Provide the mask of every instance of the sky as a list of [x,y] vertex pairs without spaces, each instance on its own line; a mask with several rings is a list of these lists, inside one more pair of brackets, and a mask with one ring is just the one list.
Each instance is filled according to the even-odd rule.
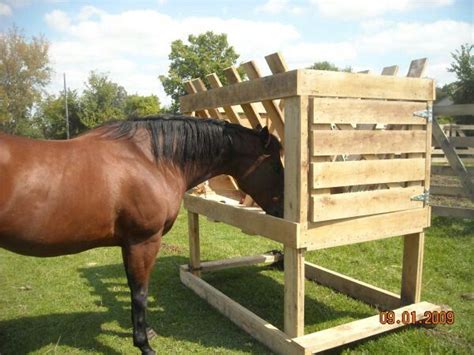
[[164,92],[158,77],[168,72],[170,45],[176,39],[186,40],[189,34],[199,34],[209,30],[227,34],[229,43],[240,55],[239,62],[255,60],[264,75],[270,74],[263,56],[279,51],[284,55],[290,69],[304,68],[317,61],[327,60],[341,67],[351,66],[354,71],[368,70],[378,74],[384,66],[400,65],[399,75],[406,75],[411,59],[427,57],[429,62],[427,77],[435,78],[439,86],[454,81],[456,76],[446,70],[452,61],[451,54],[464,43],[474,43],[474,0],[285,0],[241,0],[237,1],[149,0],[126,1],[122,0],[89,1],[84,0],[0,0],[0,32],[6,32],[13,24],[21,28],[27,37],[43,35],[50,41],[50,56],[54,74],[48,91],[53,94],[61,90],[63,72],[67,75],[68,87],[81,90],[91,70],[107,73],[112,80],[125,87],[129,94],[157,95],[163,104],[170,104],[170,99]]

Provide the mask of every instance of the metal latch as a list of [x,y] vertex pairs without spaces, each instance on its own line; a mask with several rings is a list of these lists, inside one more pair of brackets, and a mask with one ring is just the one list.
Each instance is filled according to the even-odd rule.
[[427,108],[429,109],[413,112],[413,116],[421,117],[427,119],[427,120],[430,124],[433,120],[433,111],[431,107]]
[[426,203],[424,204],[428,204],[429,203],[429,199],[430,195],[429,190],[425,190],[424,193],[417,195],[411,197],[410,200],[413,201],[420,201]]

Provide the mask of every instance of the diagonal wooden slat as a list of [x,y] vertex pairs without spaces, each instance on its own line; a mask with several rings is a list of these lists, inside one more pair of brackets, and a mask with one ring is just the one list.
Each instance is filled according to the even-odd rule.
[[[278,52],[265,56],[265,59],[273,75],[274,74],[283,73],[288,71],[288,66],[283,56],[280,52]],[[285,100],[281,99],[279,105],[280,110],[284,113],[284,101]]]
[[[231,106],[224,106],[223,108],[227,117],[230,122],[237,124],[241,124],[240,118],[239,115],[235,109]],[[206,77],[211,87],[212,88],[219,88],[223,86],[217,74],[213,73],[206,76]]]
[[[263,100],[262,103],[272,124],[281,140],[282,144],[284,143],[284,128],[283,115],[280,109],[273,100]],[[262,76],[259,69],[254,61],[248,61],[250,62],[243,63],[242,66],[250,80],[261,78]]]
[[[188,94],[194,94],[198,92],[193,83],[191,82],[193,81],[185,81],[184,84],[185,90],[186,90]],[[209,118],[210,116],[209,112],[206,110],[198,110],[197,112],[196,110],[196,115],[199,117],[205,118]]]
[[406,74],[407,77],[420,78],[425,74],[427,67],[427,58],[419,58],[421,59],[412,60],[407,75]]
[[[263,120],[260,115],[257,111],[252,103],[248,103],[244,104],[240,104],[246,116],[250,123],[253,128],[257,127],[259,125],[263,126]],[[230,67],[226,69],[225,68],[224,72],[229,83],[232,84],[240,83],[242,81],[240,75],[235,67]]]
[[[204,84],[202,80],[200,78],[196,78],[191,80],[191,84],[193,84],[197,92],[202,92],[207,91],[207,89]],[[214,118],[222,118],[217,108],[209,108],[208,111],[211,117]]]

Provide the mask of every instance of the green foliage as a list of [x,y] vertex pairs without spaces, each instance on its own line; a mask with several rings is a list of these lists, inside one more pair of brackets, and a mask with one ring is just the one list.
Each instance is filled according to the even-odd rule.
[[171,45],[171,51],[169,58],[171,62],[167,76],[163,75],[159,77],[166,93],[171,97],[173,101],[170,109],[174,112],[179,112],[179,97],[186,93],[183,86],[183,82],[195,78],[203,78],[208,74],[215,72],[219,77],[221,81],[225,84],[226,80],[222,73],[222,70],[235,64],[239,56],[232,47],[228,43],[226,34],[214,34],[211,30],[205,33],[195,36],[190,34],[188,38],[189,45],[180,40],[173,41]]
[[320,62],[316,62],[307,69],[324,70],[330,71],[345,72],[352,72],[352,67],[348,66],[342,69],[337,67],[336,65],[330,62],[326,61],[322,61]]
[[50,82],[51,72],[48,53],[49,48],[49,44],[45,38],[41,37],[34,37],[30,40],[26,39],[23,33],[17,27],[13,27],[0,35],[0,130],[10,133],[23,134],[33,134],[35,127],[31,126],[32,122],[29,118],[29,114],[34,104],[40,100],[45,87]]
[[125,102],[124,112],[127,117],[134,116],[145,116],[149,115],[156,114],[160,111],[160,103],[158,97],[154,95],[146,96],[132,95],[128,95]]
[[107,74],[99,73],[92,71],[89,76],[88,80],[85,84],[86,87],[81,98],[81,107],[80,120],[85,127],[92,128],[109,120],[114,119],[123,119],[125,115],[124,112],[127,93],[123,87],[113,82],[109,79]]
[[[44,137],[51,139],[65,139],[67,136],[66,132],[65,111],[65,104],[64,95],[62,92],[59,96],[52,95],[48,96],[40,103],[36,112],[34,118]],[[85,131],[87,127],[80,120],[81,113],[80,100],[79,96],[76,90],[68,90],[67,96],[69,123],[69,127],[70,137],[73,137]]]

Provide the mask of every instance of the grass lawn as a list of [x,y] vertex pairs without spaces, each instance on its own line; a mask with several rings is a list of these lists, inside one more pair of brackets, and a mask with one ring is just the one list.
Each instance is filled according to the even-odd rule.
[[[0,249],[0,354],[44,353],[73,354],[130,354],[139,352],[132,346],[129,296],[119,248],[103,248],[75,255],[46,259],[24,257]],[[474,222],[440,218],[436,218],[426,234],[422,300],[452,306],[456,316],[455,324],[439,326],[434,329],[410,327],[340,349],[341,353],[426,354],[474,354],[474,301],[464,295],[474,292],[473,272],[474,250]],[[261,354],[270,353],[266,348],[235,326],[179,282],[178,265],[187,263],[187,215],[182,211],[172,231],[166,237],[151,280],[148,320],[158,334],[150,343],[159,354],[195,353],[200,354]],[[399,293],[402,251],[402,238],[391,239],[306,253],[307,260]],[[278,327],[283,328],[283,273],[273,268],[256,266],[221,271],[204,276],[208,281],[226,294]],[[306,333],[377,314],[376,309],[307,280],[306,285]],[[227,225],[209,222],[201,218],[202,255],[205,260],[244,255],[253,255],[273,249],[279,249],[280,245],[263,238],[246,235]]]

